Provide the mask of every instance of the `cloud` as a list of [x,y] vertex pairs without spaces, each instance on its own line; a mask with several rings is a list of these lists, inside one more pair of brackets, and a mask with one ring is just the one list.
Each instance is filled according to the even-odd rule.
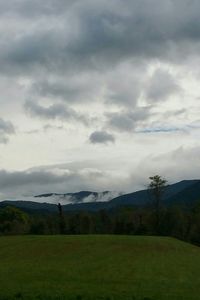
[[161,69],[157,69],[153,74],[150,79],[147,85],[146,94],[148,100],[149,98],[149,101],[161,102],[166,99],[170,96],[180,91],[180,88],[177,82],[173,76],[167,71]]
[[144,159],[141,163],[138,164],[138,169],[139,167],[141,173],[144,172],[148,175],[157,174],[157,173],[167,178],[170,183],[175,182],[186,179],[199,179],[199,175],[198,168],[195,167],[200,164],[200,159],[199,155],[200,147],[196,146],[191,147],[187,146],[181,146],[171,151],[160,154],[156,154],[150,155]]
[[101,144],[114,143],[115,141],[115,137],[111,134],[105,131],[97,131],[93,132],[90,136],[89,139],[92,144]]
[[[2,122],[0,120],[0,143],[6,143],[12,135],[12,142],[5,147],[1,146],[0,165],[6,170],[20,170],[41,165],[57,164],[75,160],[78,166],[76,170],[66,169],[66,174],[60,174],[60,169],[52,172],[51,168],[38,171],[45,172],[51,171],[54,177],[45,173],[40,173],[47,179],[45,184],[40,186],[33,174],[37,171],[23,171],[24,178],[29,178],[30,182],[24,185],[20,182],[12,187],[11,173],[22,179],[22,174],[5,171],[4,175],[11,184],[3,187],[4,193],[26,191],[30,193],[36,189],[46,192],[51,188],[55,191],[78,190],[84,188],[98,189],[123,188],[131,191],[133,181],[138,188],[145,181],[147,173],[159,173],[159,164],[151,157],[159,158],[166,150],[173,151],[183,145],[195,145],[199,138],[199,79],[200,25],[199,18],[200,4],[199,0],[108,0],[66,0],[37,0],[33,1],[21,0],[0,1],[0,86],[1,94],[0,101]],[[182,176],[189,176],[186,165],[183,173],[177,158],[170,167]],[[105,160],[105,156],[101,147],[91,147],[91,143],[112,143],[107,152],[109,159]],[[137,165],[148,160],[148,154],[151,162],[140,169]],[[130,174],[135,169],[142,170],[141,174],[137,174],[132,178]],[[167,157],[162,160],[163,170],[167,170]],[[94,158],[93,164],[87,163],[81,165],[80,161],[87,161]],[[193,165],[195,175],[199,167],[197,163]],[[60,184],[55,176],[62,176]],[[180,152],[180,156],[185,157],[185,152]],[[53,152],[48,150],[56,145]],[[190,155],[198,156],[197,151]],[[13,135],[16,126],[17,134]],[[169,156],[169,162],[174,160]],[[26,111],[24,114],[24,102]]]
[[115,192],[109,191],[107,192],[102,192],[98,193],[98,194],[95,198],[95,195],[89,195],[89,196],[84,198],[83,201],[84,203],[93,202],[106,202],[112,200],[112,199],[117,197],[122,194],[119,192]]
[[59,175],[47,170],[39,171],[28,171],[30,170],[9,172],[5,170],[0,170],[0,186],[2,195],[8,195],[11,197],[16,197],[20,195],[34,196],[35,195],[42,192],[54,192],[54,190],[61,189],[61,187],[64,187],[66,182],[70,182],[73,178],[73,173],[69,174]]
[[79,198],[74,197],[74,195],[70,195],[62,194],[58,195],[54,194],[50,196],[43,198],[45,197],[39,197],[35,198],[34,196],[24,197],[22,198],[25,200],[31,201],[44,202],[44,198],[47,203],[56,203],[54,204],[60,203],[63,205],[69,204],[80,203],[99,202],[104,202],[109,201],[118,196],[122,194],[119,192],[105,191],[107,192],[100,192],[96,194],[91,194],[88,196],[87,196],[80,200]]
[[139,130],[138,133],[163,133],[161,132],[165,133],[168,133],[180,131],[184,131],[186,129],[184,128],[168,127],[159,127],[155,128],[146,128],[142,130]]
[[[99,164],[94,161],[79,162],[57,165],[43,166],[39,168],[35,168],[22,171],[10,171],[0,170],[0,186],[1,194],[0,196],[2,200],[6,198],[20,199],[20,194],[24,200],[31,196],[44,193],[62,193],[75,192],[83,190],[99,191],[108,190],[129,192],[146,188],[149,176],[155,174],[159,174],[163,176],[171,183],[184,179],[190,179],[199,178],[198,166],[200,160],[199,155],[200,147],[184,147],[179,147],[171,151],[166,151],[163,153],[148,153],[140,159],[137,159],[134,165],[127,157],[127,161],[132,168],[128,170],[126,166],[124,170],[120,169],[121,160],[116,165],[116,160],[113,160],[114,168],[110,166],[110,159],[105,161],[104,165],[100,160]],[[139,156],[139,153],[133,152],[133,156]],[[125,153],[127,153],[127,148],[125,145]],[[91,201],[90,197],[87,201]],[[133,171],[140,170],[140,172]]]
[[0,131],[6,134],[14,134],[15,132],[14,126],[13,125],[10,121],[6,121],[0,118]]
[[142,108],[136,109],[133,111],[129,111],[123,110],[119,112],[113,113],[108,113],[107,116],[107,125],[111,128],[120,132],[133,132],[139,124],[142,125],[142,123],[146,121],[150,116],[151,114],[149,108],[145,107],[147,108]]
[[195,0],[191,2],[186,0],[176,1],[166,0],[164,4],[157,0],[151,0],[147,2],[143,0],[139,1],[121,0],[107,2],[98,0],[94,2],[90,0],[84,1],[75,1],[73,5],[70,1],[57,3],[47,0],[42,4],[38,1],[30,6],[32,10],[28,10],[28,2],[24,0],[18,5],[2,5],[2,15],[11,15],[18,26],[19,20],[27,26],[24,30],[17,34],[8,27],[7,36],[2,33],[3,39],[0,45],[0,60],[2,67],[2,72],[15,68],[19,71],[30,72],[38,68],[60,72],[67,69],[76,70],[111,67],[121,61],[134,58],[145,59],[157,59],[175,62],[190,56],[194,53],[198,54],[200,35],[198,12],[200,8],[199,2]]
[[[141,95],[144,84],[144,80],[146,76],[145,76],[147,72],[147,68],[145,64],[141,63],[133,62],[135,63],[127,62],[122,63],[113,70],[108,73],[105,80],[106,92],[105,99],[106,97],[106,103],[114,105],[118,107],[120,106],[123,107],[134,108],[138,105],[139,99]],[[105,73],[104,76],[105,78]]]
[[[84,190],[98,191],[102,192],[102,190],[109,190],[110,184],[110,179],[111,175],[106,171],[99,169],[87,168],[85,163],[85,167],[80,168],[80,164],[78,168],[71,166],[71,168],[69,164],[65,166],[64,165],[56,166],[46,166],[42,168],[25,170],[23,171],[12,171],[0,170],[0,191],[1,189],[0,197],[3,201],[5,198],[20,199],[20,195],[24,199],[40,194],[45,193],[69,193]],[[103,195],[98,199],[102,198],[102,201],[106,201],[110,195],[103,197]],[[114,187],[117,191],[117,183]]]
[[49,185],[64,181],[64,177],[55,175],[54,173],[44,171],[44,172],[35,171],[35,172],[24,171],[8,172],[4,170],[1,170],[0,173],[1,183],[0,181],[0,186],[2,189],[12,187],[22,186],[29,185],[33,184],[42,185],[46,184]]
[[35,0],[34,2],[28,1],[28,2],[24,0],[22,1],[10,0],[12,1],[6,2],[8,3],[2,2],[0,4],[0,12],[2,16],[5,15],[7,16],[9,11],[9,14],[16,17],[17,16],[27,18],[27,17],[34,18],[35,18],[47,15],[49,16],[53,14],[53,15],[57,14],[58,15],[62,13],[64,8],[65,9],[69,9],[71,5],[78,1],[74,0],[69,0],[67,1],[61,0],[58,2],[55,0],[51,0],[45,1]]
[[0,119],[0,143],[6,144],[8,142],[9,138],[9,136],[14,134],[15,133],[15,129],[13,125],[10,121],[6,121],[1,118]]
[[101,93],[102,86],[104,81],[101,75],[93,71],[76,74],[72,75],[73,74],[63,74],[60,76],[55,72],[51,76],[47,76],[36,78],[32,84],[29,92],[31,97],[33,95],[36,97],[42,97],[48,98],[54,101],[58,100],[63,101],[70,104],[91,102],[97,95]]
[[78,113],[74,110],[62,104],[53,104],[49,106],[45,107],[38,104],[33,101],[27,101],[25,104],[25,108],[26,110],[30,115],[38,117],[44,119],[53,119],[51,120],[59,119],[67,121],[77,121],[86,124],[88,123],[87,119],[82,115]]

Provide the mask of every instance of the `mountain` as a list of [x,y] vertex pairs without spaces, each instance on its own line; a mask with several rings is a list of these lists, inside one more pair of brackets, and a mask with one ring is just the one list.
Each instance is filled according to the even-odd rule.
[[166,201],[169,205],[174,203],[182,205],[189,206],[193,203],[200,200],[200,180],[196,180],[193,184],[188,186],[184,189],[175,194],[169,198]]
[[[163,197],[164,202],[167,204],[173,203],[174,205],[177,202],[181,203],[182,199],[181,197],[184,195],[184,191],[187,190],[187,192],[188,202],[191,194],[193,201],[198,200],[198,196],[200,200],[200,191],[195,191],[197,185],[200,184],[200,180],[183,180],[183,181],[173,184],[167,186],[164,194]],[[148,189],[144,190],[128,194],[122,195],[113,199],[111,201],[110,200],[111,206],[132,205],[140,206],[152,202],[151,196],[148,190]]]
[[57,205],[55,204],[46,203],[42,203],[30,201],[25,201],[17,200],[15,201],[8,200],[0,202],[0,208],[3,207],[10,206],[14,206],[23,210],[27,212],[42,212],[40,213],[56,212],[57,210]]
[[99,192],[83,191],[79,191],[81,192],[73,193],[64,193],[66,194],[51,193],[36,195],[35,198],[41,202],[42,202],[44,197],[47,202],[54,203],[62,202],[63,205],[68,204],[88,203],[89,202],[105,202],[109,201],[115,197],[119,196],[121,194],[118,192],[113,192],[107,191]]
[[[44,194],[35,196],[35,199],[43,199],[47,200],[52,198],[50,197],[58,197],[57,200],[62,200],[63,205],[62,205],[64,212],[77,211],[97,211],[103,209],[109,210],[117,208],[123,206],[145,206],[152,201],[148,189],[139,191],[127,194],[121,195],[110,200],[105,201],[106,197],[109,199],[113,194],[111,192],[95,193],[97,192],[82,191],[77,193],[55,194]],[[200,200],[200,180],[185,180],[180,182],[167,186],[164,194],[163,201],[166,205],[183,205],[190,206],[196,202],[194,201]],[[53,212],[57,212],[57,205],[55,204],[37,202],[29,201],[10,201],[9,200],[0,202],[0,207],[4,207],[9,205],[13,205],[26,211],[37,212],[47,212],[51,213]],[[64,205],[65,200],[69,201],[69,196],[72,203]],[[99,201],[99,199],[104,199],[104,201]]]

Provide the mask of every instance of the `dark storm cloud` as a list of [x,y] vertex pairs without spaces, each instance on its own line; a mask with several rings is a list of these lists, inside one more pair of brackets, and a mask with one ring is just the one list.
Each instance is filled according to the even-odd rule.
[[27,17],[36,17],[44,15],[59,14],[63,12],[63,9],[67,9],[73,4],[77,2],[76,0],[58,0],[60,1],[54,0],[50,0],[46,1],[36,0],[32,1],[30,0],[26,1],[22,0],[12,0],[8,1],[1,1],[0,4],[0,14],[5,15],[11,14],[12,15],[16,15]]
[[8,142],[9,138],[9,136],[15,133],[15,129],[13,125],[10,121],[6,121],[1,118],[0,119],[0,143],[4,143],[4,144]]
[[105,131],[97,131],[93,132],[90,136],[89,139],[92,144],[106,144],[111,142],[112,143],[116,142],[115,141],[115,137],[111,134]]
[[[1,54],[0,59],[3,70],[16,67],[25,73],[30,71],[30,67],[46,68],[58,72],[67,68],[75,69],[96,68],[102,67],[106,68],[114,63],[118,63],[123,60],[137,57],[144,58],[156,58],[175,61],[193,53],[198,53],[200,37],[200,26],[199,17],[200,3],[196,0],[166,0],[164,3],[158,0],[124,1],[77,1],[71,6],[71,1],[61,2],[47,0],[45,1],[37,1],[35,5],[22,1],[15,1],[10,5],[2,5],[3,14],[16,11],[21,20],[28,27],[17,34],[12,32],[3,38],[0,45]],[[27,16],[31,15],[31,10],[34,18],[28,22]],[[52,21],[52,17],[57,18],[59,13],[59,19]],[[16,16],[16,23],[19,21]],[[34,19],[38,25],[34,24]]]
[[82,115],[78,113],[74,110],[62,104],[53,104],[47,107],[39,105],[39,104],[33,101],[27,101],[25,104],[25,108],[26,110],[30,115],[44,119],[59,119],[67,121],[75,121],[84,123],[86,125],[88,124],[88,120]]
[[[142,82],[142,76],[146,76],[145,72],[139,74],[136,65],[148,65],[152,60],[177,62],[190,56],[199,53],[200,45],[200,27],[199,16],[200,2],[195,0],[167,0],[163,3],[157,0],[141,1],[120,0],[102,1],[94,1],[88,0],[84,1],[56,1],[52,0],[36,1],[13,1],[6,3],[0,2],[0,9],[2,16],[2,21],[0,33],[0,60],[1,68],[0,72],[19,77],[28,77],[30,81],[29,95],[34,94],[36,98],[48,97],[55,101],[62,100],[72,103],[82,103],[98,101],[103,101],[107,103],[134,108],[144,89],[147,88],[146,95],[150,100],[162,100],[179,91],[178,84],[170,74],[161,70],[157,70],[145,87]],[[125,62],[132,64],[126,74],[116,69]],[[124,128],[134,128],[134,123],[131,116],[126,116]],[[51,111],[59,108],[55,107],[42,112],[44,116],[48,114],[56,116],[69,113],[55,113]],[[120,123],[121,115],[111,119],[112,124]],[[108,91],[103,100],[101,87]],[[78,83],[77,78],[84,78]],[[109,71],[112,81],[108,76]],[[36,110],[35,106],[32,111]],[[134,76],[130,76],[131,72]]]
[[[5,37],[6,40],[2,40],[0,47],[1,51],[0,60],[2,64],[2,70],[7,72],[12,75],[12,72],[14,75],[21,74],[28,74],[41,69],[57,69],[59,61],[56,61],[56,52],[60,54],[59,40],[56,36],[56,32],[52,32],[52,31],[48,29],[45,31],[39,29],[34,32],[28,32],[18,36],[12,37]],[[56,65],[53,64],[56,63]]]

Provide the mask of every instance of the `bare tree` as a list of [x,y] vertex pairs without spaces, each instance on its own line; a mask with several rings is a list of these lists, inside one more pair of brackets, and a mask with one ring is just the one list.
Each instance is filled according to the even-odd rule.
[[59,218],[59,226],[60,234],[64,234],[65,232],[65,228],[66,226],[64,217],[63,212],[62,206],[59,202],[58,204]]

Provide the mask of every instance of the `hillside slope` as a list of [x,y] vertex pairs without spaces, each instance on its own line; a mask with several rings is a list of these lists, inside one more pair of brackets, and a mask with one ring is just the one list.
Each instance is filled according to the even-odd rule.
[[[187,196],[188,202],[192,203],[193,202],[199,199],[200,199],[200,180],[185,180],[174,184],[168,185],[166,188],[164,195],[163,194],[164,203],[168,204],[171,203],[176,204],[177,200],[177,203],[181,203],[182,199],[181,196],[185,194],[185,191],[187,191]],[[139,206],[147,204],[152,202],[152,198],[148,190],[148,189],[136,192],[122,195],[113,199],[110,201],[111,205],[113,204],[114,206],[119,205],[139,205]]]
[[189,206],[193,203],[200,200],[200,181],[196,181],[195,183],[190,186],[189,186],[183,190],[180,191],[167,199],[167,203],[169,204],[173,204],[174,203]]
[[0,237],[0,257],[2,258],[0,268],[0,280],[1,284],[0,299],[15,299],[11,297],[23,299],[91,299],[113,299],[128,300],[132,299],[139,300],[143,299],[160,300],[179,299],[186,300],[198,300],[200,293],[200,279],[199,275],[200,255],[200,249],[189,244],[170,238],[122,236],[25,236],[21,237]]

